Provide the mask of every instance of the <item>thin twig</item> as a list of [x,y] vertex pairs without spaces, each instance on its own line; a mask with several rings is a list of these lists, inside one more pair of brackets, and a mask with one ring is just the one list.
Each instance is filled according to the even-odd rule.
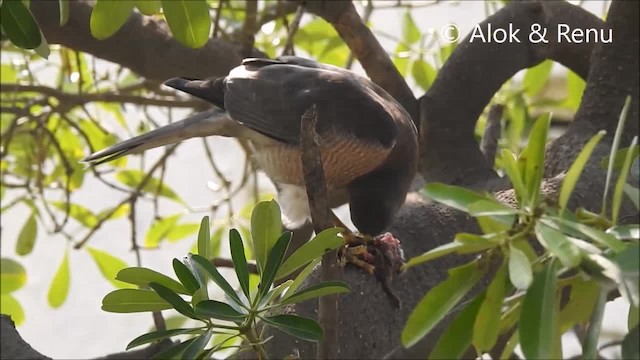
[[303,6],[299,6],[297,10],[294,18],[289,26],[286,44],[283,50],[282,55],[295,55],[294,46],[294,39],[297,32],[303,15],[305,10]]
[[227,0],[219,0],[218,3],[216,10],[216,14],[214,20],[213,38],[217,38],[218,37],[218,33],[220,29],[220,21],[223,7],[226,1]]
[[243,57],[249,57],[253,51],[253,48],[255,40],[255,34],[258,30],[257,25],[257,0],[246,0],[246,9],[243,30],[242,53]]

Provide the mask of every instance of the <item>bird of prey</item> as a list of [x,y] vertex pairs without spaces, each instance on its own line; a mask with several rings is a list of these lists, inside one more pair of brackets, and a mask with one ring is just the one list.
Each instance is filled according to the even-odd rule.
[[187,93],[211,103],[217,107],[125,141],[90,155],[84,161],[94,164],[106,162],[119,157],[195,137],[205,137],[215,135],[247,139],[253,145],[255,161],[276,185],[284,219],[288,228],[294,229],[305,223],[310,217],[301,162],[300,133],[302,116],[312,105],[316,107],[318,136],[330,206],[336,207],[349,202],[352,222],[362,234],[377,235],[385,229],[403,202],[416,171],[418,147],[416,128],[407,112],[389,94],[368,79],[347,70],[298,57],[288,56],[275,59],[246,59],[225,77],[207,80],[176,78],[166,81],[165,85]]

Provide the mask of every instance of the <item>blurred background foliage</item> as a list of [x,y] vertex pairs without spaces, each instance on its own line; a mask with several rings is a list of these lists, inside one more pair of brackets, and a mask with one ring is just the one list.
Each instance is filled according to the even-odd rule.
[[[6,1],[1,2],[2,12],[0,187],[2,217],[20,207],[28,209],[29,214],[22,223],[10,224],[3,223],[3,227],[19,227],[15,249],[2,255],[2,313],[11,313],[18,324],[24,321],[26,311],[12,294],[28,282],[33,270],[24,268],[20,262],[38,246],[35,240],[42,236],[61,235],[66,241],[67,252],[60,258],[50,260],[59,263],[58,271],[50,276],[47,301],[54,308],[61,306],[68,295],[74,267],[69,261],[69,251],[85,251],[105,278],[116,287],[129,286],[113,279],[119,270],[129,265],[106,249],[92,248],[91,239],[108,224],[119,219],[128,219],[133,230],[129,239],[119,238],[113,241],[129,241],[140,266],[140,252],[183,240],[193,241],[199,223],[188,220],[186,214],[209,214],[212,220],[211,242],[214,256],[219,256],[229,228],[234,227],[248,240],[251,209],[258,201],[273,197],[273,189],[259,186],[259,175],[251,163],[245,143],[239,146],[244,162],[232,165],[240,175],[231,177],[219,164],[227,155],[216,156],[206,140],[201,143],[205,154],[194,166],[210,167],[209,189],[220,196],[205,206],[195,207],[180,196],[180,190],[166,182],[167,161],[176,147],[168,147],[161,156],[147,155],[120,159],[96,168],[87,168],[79,161],[90,153],[178,118],[180,114],[204,107],[201,102],[177,94],[116,64],[107,62],[86,53],[56,45],[49,46],[28,11],[29,1]],[[502,130],[497,149],[521,150],[534,119],[543,113],[552,112],[552,136],[574,117],[584,89],[584,81],[572,72],[553,70],[561,65],[546,61],[510,79],[495,96],[478,122],[476,134],[481,139],[491,108],[498,106],[503,109],[497,121]],[[248,2],[236,0],[184,1],[181,9],[172,1],[98,1],[91,16],[91,32],[97,39],[109,37],[119,29],[133,11],[159,19],[165,18],[175,38],[193,49],[202,46],[210,36],[242,42]],[[412,16],[412,9],[437,5],[438,1],[357,1],[358,9],[377,37],[395,43],[389,54],[418,97],[428,89],[457,43],[448,43]],[[279,0],[256,2],[257,29],[254,46],[272,57],[288,52],[362,72],[361,67],[332,27],[322,19],[289,11],[284,14],[278,12]],[[402,16],[400,37],[369,21],[372,13],[394,9]],[[150,205],[153,213],[150,228],[136,236],[136,206],[142,202]],[[82,192],[107,193],[99,209],[83,204]],[[489,16],[503,6],[504,1],[486,0],[485,15]],[[60,24],[68,21],[68,2],[60,0]],[[298,20],[300,25],[291,41],[289,36]],[[23,31],[15,31],[16,23],[27,24]]]

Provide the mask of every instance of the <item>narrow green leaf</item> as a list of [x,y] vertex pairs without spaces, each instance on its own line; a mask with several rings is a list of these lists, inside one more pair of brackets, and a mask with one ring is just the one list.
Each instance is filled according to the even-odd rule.
[[527,199],[529,196],[526,186],[525,186],[515,158],[513,153],[507,149],[502,149],[500,155],[501,153],[501,160],[502,168],[509,179],[514,189],[517,198],[519,203],[521,203],[523,199]]
[[500,268],[489,285],[483,302],[477,315],[473,328],[473,343],[476,348],[484,352],[492,349],[496,342],[498,337],[500,328],[501,312],[506,291],[506,287],[507,267],[505,261]]
[[129,267],[119,271],[117,274],[115,279],[121,281],[132,284],[142,286],[147,286],[151,282],[159,283],[175,292],[187,295],[192,295],[182,284],[171,278],[165,275],[150,269],[142,267]]
[[518,213],[518,209],[513,208],[500,203],[496,200],[483,199],[475,202],[469,205],[468,211],[470,215],[475,217],[480,216],[505,215],[512,215]]
[[33,49],[42,43],[41,33],[38,25],[31,13],[22,1],[4,1],[0,13],[0,22],[5,33],[12,43],[19,47],[26,49]]
[[533,279],[532,269],[528,258],[524,252],[514,246],[510,245],[509,266],[509,275],[511,283],[518,289],[523,290],[528,289]]
[[136,6],[140,11],[142,14],[150,16],[150,15],[154,15],[159,13],[162,5],[160,0],[137,0],[136,2]]
[[54,276],[50,285],[48,293],[48,302],[53,308],[57,308],[61,306],[65,301],[68,295],[69,290],[70,278],[70,274],[68,256],[68,251],[66,251],[64,255],[63,259]]
[[598,359],[598,343],[602,326],[602,323],[606,302],[607,291],[601,290],[597,303],[591,315],[587,332],[582,345],[582,359]]
[[497,243],[486,241],[487,242],[469,243],[463,243],[458,241],[454,241],[437,247],[428,251],[425,253],[412,258],[402,266],[402,270],[406,270],[410,268],[431,260],[453,253],[461,254],[478,252],[484,250],[497,246]]
[[180,355],[183,354],[186,349],[191,343],[195,341],[195,337],[190,339],[172,346],[165,350],[154,355],[153,359],[163,360],[168,359],[176,359],[180,358]]
[[609,234],[614,235],[617,239],[622,240],[629,240],[636,239],[636,240],[640,239],[640,225],[636,224],[630,225],[618,225],[613,227],[606,230],[606,233]]
[[557,279],[556,270],[556,263],[552,260],[545,267],[543,271],[537,273],[523,300],[519,324],[520,342],[522,351],[527,358],[536,359],[547,359],[552,357],[555,340],[555,338],[561,334],[557,334],[555,296]]
[[237,295],[235,291],[218,271],[214,265],[208,260],[198,255],[193,255],[192,260],[196,262],[211,278],[223,291],[226,295],[230,297],[237,305],[244,306],[243,303]]
[[525,73],[524,78],[522,84],[525,89],[525,91],[529,97],[532,97],[539,93],[545,86],[548,80],[554,62],[550,60],[546,60],[533,67],[528,69]]
[[[625,159],[630,151],[632,159],[636,159],[640,154],[640,146],[636,145],[637,146],[624,148],[617,151],[614,155],[613,170],[617,170],[619,171],[622,167]],[[600,164],[603,169],[607,169],[611,160],[611,156],[607,156],[601,160]]]
[[573,71],[569,70],[567,74],[567,98],[563,101],[562,105],[567,108],[571,110],[576,111],[580,105],[582,97],[586,84],[585,80],[583,79]]
[[567,304],[561,309],[558,319],[560,326],[560,332],[563,333],[571,329],[577,324],[583,325],[587,323],[591,315],[599,297],[600,291],[600,287],[597,282],[591,279],[587,280],[577,279],[571,285],[571,290]]
[[144,242],[145,246],[150,247],[155,247],[159,245],[161,241],[168,237],[172,230],[176,225],[178,221],[182,216],[182,214],[174,214],[174,215],[161,218],[154,221],[145,236]]
[[314,268],[320,263],[321,259],[317,258],[312,261],[299,273],[295,279],[287,289],[286,293],[282,296],[285,298],[295,293],[298,288],[311,273]]
[[562,233],[538,221],[535,226],[535,232],[539,242],[561,261],[562,265],[568,268],[573,268],[580,264],[581,258],[581,253],[579,248]]
[[229,305],[225,303],[213,300],[206,300],[198,303],[195,308],[195,312],[199,315],[205,317],[228,321],[236,322],[241,321],[249,315],[237,312],[234,308]]
[[[38,230],[35,213],[31,213],[24,224],[18,236],[18,239],[16,245],[16,254],[23,256],[28,255],[32,251],[35,244],[37,238]],[[7,3],[14,2],[11,1]]]
[[269,201],[264,201],[257,204],[252,213],[251,220],[251,234],[255,258],[260,269],[264,269],[267,260],[267,256],[275,243],[280,236],[282,231],[282,225],[280,209],[279,205],[273,200]]
[[266,323],[275,327],[291,335],[304,340],[316,342],[321,340],[323,336],[323,330],[317,322],[311,319],[295,315],[285,314],[262,318]]
[[208,259],[210,258],[210,245],[211,245],[210,241],[211,237],[210,232],[209,218],[210,217],[206,216],[202,218],[198,235],[198,255]]
[[407,348],[415,344],[432,330],[450,311],[464,296],[481,277],[483,273],[478,267],[477,263],[473,262],[449,270],[449,277],[445,280],[430,290],[420,301],[409,316],[401,335],[402,344]]
[[194,275],[186,265],[176,258],[173,258],[172,265],[175,273],[187,292],[188,295],[192,295],[201,287],[199,283]]
[[0,258],[0,293],[3,295],[8,294],[23,287],[27,280],[26,272],[23,266],[15,260],[8,258]]
[[198,328],[181,328],[179,329],[173,329],[157,331],[153,331],[142,335],[138,337],[133,340],[127,345],[126,350],[129,350],[138,346],[179,335],[187,334],[191,334],[201,332],[202,330]]
[[61,27],[65,25],[67,23],[69,16],[69,0],[59,0],[59,8],[60,16],[59,23]]
[[196,339],[187,346],[182,354],[182,359],[197,359],[198,356],[209,342],[213,334],[213,328],[209,328],[207,331],[195,338]]
[[[159,195],[175,201],[184,205],[184,201],[169,187],[166,184],[155,178],[150,178],[142,188],[142,191],[146,193],[155,195],[156,193]],[[139,170],[123,170],[116,173],[115,177],[117,181],[131,188],[137,188],[147,174]],[[111,0],[101,0],[107,2],[118,3]]]
[[14,323],[18,326],[25,322],[25,314],[23,309],[20,303],[16,298],[9,294],[2,294],[0,297],[0,313],[4,314],[9,315]]
[[610,156],[609,156],[611,160],[608,165],[602,202],[601,216],[607,216],[608,195],[611,179],[613,175],[613,165],[617,162],[616,155],[618,151],[624,128],[627,119],[627,115],[631,104],[631,97],[627,96],[621,112],[612,143],[611,147]]
[[[98,219],[95,214],[85,207],[75,203],[71,203],[68,205],[69,209],[69,216],[88,228],[92,228],[98,223]],[[49,203],[56,208],[62,211],[67,211],[67,204],[63,201],[52,201]]]
[[[617,223],[622,202],[624,189],[631,165],[633,160],[630,151],[625,158],[620,174],[616,182],[613,195],[612,204],[611,219],[614,225]],[[631,147],[634,147],[637,143],[639,139],[636,135],[631,142]]]
[[413,45],[419,41],[421,37],[421,33],[414,21],[410,11],[404,11],[402,22],[402,38],[403,42],[409,45]]
[[104,251],[93,248],[87,247],[87,250],[97,265],[102,275],[114,286],[120,288],[131,288],[135,286],[116,280],[116,277],[119,271],[127,267],[127,264],[122,260]]
[[208,40],[211,26],[211,18],[209,14],[209,6],[205,0],[162,0],[162,7],[168,24],[175,38],[183,44],[191,48],[198,48],[204,46]]
[[640,317],[640,312],[639,310],[640,308],[637,306],[630,305],[629,308],[627,323],[627,327],[630,332],[634,327],[638,325]]
[[468,213],[470,205],[481,200],[492,200],[486,196],[465,188],[439,183],[428,183],[423,190],[424,195],[433,200],[454,208]]
[[[200,225],[196,223],[184,223],[182,224],[177,224],[171,228],[167,234],[166,233],[166,238],[169,242],[173,243],[186,238],[195,233],[199,231]],[[209,248],[213,249],[213,243],[210,239],[210,244]],[[210,257],[214,257],[212,249],[210,251]]]
[[447,328],[442,334],[438,340],[431,353],[429,354],[428,359],[458,359],[462,357],[467,349],[471,344],[474,326],[470,326],[475,323],[478,312],[485,296],[485,291],[477,296],[464,307],[452,320]]
[[540,186],[544,169],[544,154],[548,131],[550,123],[551,114],[547,114],[541,116],[535,121],[531,130],[527,146],[523,153],[526,158],[525,172],[524,179],[528,192],[530,196],[528,205],[532,207],[537,206],[540,195]]
[[276,276],[277,280],[290,274],[314,259],[319,257],[325,253],[344,245],[344,241],[338,234],[344,229],[338,228],[328,228],[321,232],[312,239],[304,244],[299,248],[290,256],[286,259],[280,268]]
[[196,314],[193,308],[183,299],[177,294],[170,289],[164,286],[154,282],[149,283],[149,287],[153,289],[159,296],[172,305],[175,310],[184,315],[193,319],[199,320],[199,318]]
[[283,282],[268,292],[261,300],[258,305],[258,308],[264,308],[266,305],[271,304],[278,300],[280,295],[293,283],[293,280],[288,280]]
[[[33,49],[35,53],[42,57],[44,59],[48,59],[49,55],[50,55],[50,51],[48,43],[43,33],[40,30],[41,36],[41,43],[34,49]],[[74,189],[73,180],[72,178],[70,189]]]
[[640,359],[640,350],[638,346],[640,342],[640,331],[638,326],[636,326],[626,334],[623,340],[621,345],[621,349],[622,359]]
[[134,1],[128,0],[121,0],[117,1],[107,0],[97,0],[90,17],[90,29],[91,33],[96,39],[101,40],[107,39],[120,29],[125,23],[129,17],[134,7]]
[[558,200],[561,211],[566,208],[568,201],[579,178],[594,149],[601,139],[606,133],[606,131],[602,130],[592,137],[585,145],[570,167],[563,181]]
[[349,286],[345,283],[340,281],[328,281],[315,285],[300,291],[292,295],[287,297],[279,303],[282,305],[298,303],[306,300],[323,296],[348,292],[350,290]]
[[594,227],[586,225],[573,221],[556,217],[546,218],[546,216],[542,218],[541,222],[548,226],[564,232],[563,226],[566,226],[575,230],[587,237],[611,249],[615,252],[618,252],[626,248],[625,243],[614,236],[612,234],[606,233]]
[[258,296],[261,297],[265,295],[269,290],[281,265],[289,244],[291,237],[291,232],[285,232],[280,237],[269,253],[266,264],[261,275],[260,287]]
[[118,289],[107,294],[102,301],[102,310],[110,312],[123,313],[157,311],[171,309],[172,305],[167,302],[154,291],[137,289]]
[[229,241],[231,254],[234,267],[240,285],[246,297],[250,299],[248,266],[245,255],[242,239],[238,231],[232,228],[229,233]]
[[624,187],[624,191],[625,193],[635,206],[636,210],[640,210],[640,189],[632,186],[629,184],[625,184]]

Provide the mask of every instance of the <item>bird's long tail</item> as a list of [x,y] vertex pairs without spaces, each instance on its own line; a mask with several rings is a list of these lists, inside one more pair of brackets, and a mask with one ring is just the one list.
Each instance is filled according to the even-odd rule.
[[224,110],[217,108],[194,114],[182,120],[159,128],[139,136],[129,139],[107,148],[94,153],[82,160],[84,162],[95,165],[110,161],[126,155],[140,153],[146,150],[178,142],[187,139],[195,137],[203,137],[215,135],[227,136],[231,136],[231,128],[235,125]]

